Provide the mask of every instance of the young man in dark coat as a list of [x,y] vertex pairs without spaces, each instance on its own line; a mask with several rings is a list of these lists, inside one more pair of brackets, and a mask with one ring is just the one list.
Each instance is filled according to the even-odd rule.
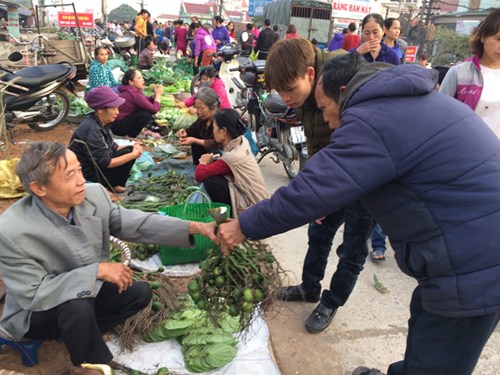
[[[330,324],[338,308],[346,303],[355,285],[358,276],[362,269],[368,253],[367,240],[371,235],[374,225],[373,218],[360,201],[356,201],[320,219],[311,221],[308,231],[308,249],[304,261],[301,284],[280,289],[278,295],[282,300],[293,301],[320,302],[305,322],[306,329],[312,333],[322,332]],[[266,63],[266,85],[277,90],[287,105],[297,109],[297,119],[303,123],[307,142],[307,150],[310,157],[329,144],[332,131],[323,118],[323,113],[318,109],[314,94],[316,83],[316,76],[324,64],[330,59],[347,52],[340,50],[329,53],[315,47],[305,38],[293,38],[288,40],[278,41],[271,50]],[[321,282],[324,276],[334,237],[338,229],[345,222],[343,242],[337,249],[339,260],[336,271],[332,276],[329,289],[321,290]],[[282,61],[294,61],[294,63],[283,67]]]
[[[262,201],[241,214],[238,220],[220,226],[219,235],[230,248],[245,238],[258,239],[281,233],[336,210],[360,198],[391,240],[400,270],[419,281],[411,300],[407,345],[404,360],[389,365],[388,375],[468,375],[472,373],[483,348],[500,319],[500,230],[500,141],[482,120],[468,107],[452,98],[435,91],[436,79],[434,71],[411,65],[392,66],[382,63],[367,64],[359,54],[354,53],[332,59],[323,67],[316,90],[317,103],[330,127],[337,127],[329,145],[317,153],[289,185],[280,189],[268,200]],[[382,374],[377,369],[357,368],[355,375]]]

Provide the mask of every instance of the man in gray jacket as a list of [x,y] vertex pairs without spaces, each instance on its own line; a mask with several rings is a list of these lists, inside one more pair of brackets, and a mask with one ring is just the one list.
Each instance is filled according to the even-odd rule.
[[94,370],[77,367],[83,363],[108,363],[113,357],[101,336],[148,305],[151,298],[151,291],[146,283],[133,282],[131,269],[123,264],[109,262],[109,236],[113,235],[127,241],[155,243],[189,248],[193,243],[193,234],[202,234],[214,240],[214,223],[206,224],[186,221],[119,207],[112,203],[105,189],[100,184],[86,184],[76,155],[62,144],[47,142],[33,144],[23,155],[17,167],[17,172],[25,189],[31,194],[15,204],[0,216],[0,271],[7,289],[7,294],[1,324],[15,339],[62,339],[68,349],[73,366],[69,374],[99,374]]

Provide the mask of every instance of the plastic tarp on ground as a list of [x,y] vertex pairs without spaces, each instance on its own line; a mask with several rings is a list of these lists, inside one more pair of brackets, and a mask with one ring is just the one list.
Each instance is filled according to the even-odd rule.
[[320,8],[327,9],[331,9],[331,3],[322,1],[306,0],[276,0],[265,5],[263,13],[263,18],[271,20],[272,24],[287,25],[289,24],[290,16],[290,10],[292,5],[307,7]]
[[[263,318],[260,316],[253,320],[246,335],[237,342],[237,356],[228,364],[222,368],[205,373],[203,374],[218,375],[253,375],[257,374],[274,375],[280,375],[280,372],[273,360],[269,351],[269,330],[267,324]],[[114,361],[128,367],[145,373],[152,374],[156,373],[157,369],[161,367],[166,367],[174,373],[179,375],[192,374],[185,367],[180,344],[175,340],[168,340],[156,343],[147,343],[140,345],[138,349],[132,352],[121,352],[116,337],[107,343],[114,357]]]

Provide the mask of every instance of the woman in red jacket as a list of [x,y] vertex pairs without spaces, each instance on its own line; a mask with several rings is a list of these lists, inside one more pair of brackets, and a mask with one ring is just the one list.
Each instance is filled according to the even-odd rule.
[[151,123],[153,119],[153,115],[159,111],[161,106],[160,99],[164,88],[160,85],[155,88],[154,93],[151,97],[146,97],[142,91],[145,85],[144,80],[140,71],[133,69],[129,69],[125,74],[122,80],[122,85],[118,86],[119,96],[126,100],[119,108],[119,113],[115,121],[111,126],[111,130],[115,135],[124,136],[128,136],[134,138],[141,132],[142,128]]
[[286,32],[285,39],[286,40],[294,38],[298,38],[299,36],[297,32],[296,26],[292,24],[290,24]]

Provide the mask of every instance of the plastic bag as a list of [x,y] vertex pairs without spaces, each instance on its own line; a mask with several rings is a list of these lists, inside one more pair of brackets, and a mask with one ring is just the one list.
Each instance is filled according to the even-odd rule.
[[16,166],[20,159],[18,158],[14,158],[7,160],[0,160],[0,198],[16,198],[21,197],[27,194],[24,190],[20,180],[15,171]]
[[244,137],[248,140],[251,150],[254,155],[254,156],[258,154],[259,150],[259,148],[253,138],[252,133],[250,129],[250,127],[249,126],[244,134]]
[[136,159],[135,164],[142,171],[147,171],[151,169],[155,166],[155,163],[150,153],[146,151],[142,153],[140,157]]

